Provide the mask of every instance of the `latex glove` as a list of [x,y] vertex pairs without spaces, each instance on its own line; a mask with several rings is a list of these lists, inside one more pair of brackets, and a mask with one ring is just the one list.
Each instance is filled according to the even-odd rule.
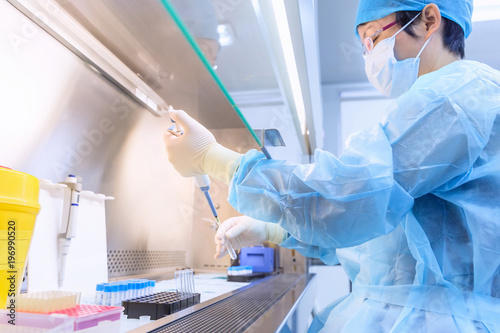
[[215,258],[217,259],[223,257],[227,252],[226,245],[227,239],[230,239],[234,249],[236,250],[245,247],[252,246],[267,242],[278,244],[285,240],[288,234],[286,231],[277,224],[260,221],[246,216],[240,216],[228,219],[220,225],[215,236],[216,250]]
[[169,160],[180,174],[185,177],[189,177],[203,174],[207,174],[213,177],[221,180],[228,184],[238,166],[242,155],[226,148],[217,143],[212,133],[182,110],[173,110],[169,112],[170,118],[178,123],[184,129],[184,134],[177,136],[169,132],[165,132],[164,139]]
[[185,130],[183,135],[176,136],[172,133],[166,132],[164,138],[169,160],[180,174],[185,177],[189,177],[204,174],[202,168],[203,160],[209,148],[217,144],[215,138],[206,128],[189,116],[183,110],[174,110],[169,112],[170,118],[176,122]]

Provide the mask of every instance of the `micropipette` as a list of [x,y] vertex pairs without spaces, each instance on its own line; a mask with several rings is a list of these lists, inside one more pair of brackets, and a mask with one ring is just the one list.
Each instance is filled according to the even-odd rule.
[[[204,194],[214,217],[218,226],[220,226],[220,221],[216,210],[210,195],[209,192],[210,179],[209,179],[208,175],[199,175],[195,177],[196,184]],[[171,120],[174,124],[167,130],[172,134],[176,136],[181,136],[184,132],[181,126],[173,120]],[[235,260],[237,257],[236,253],[229,239],[227,239],[226,248],[228,252],[231,259]],[[171,105],[168,110],[169,111],[174,110]]]
[[59,259],[58,284],[60,289],[63,285],[65,277],[67,256],[69,253],[70,244],[72,239],[76,237],[76,232],[78,216],[80,192],[82,189],[82,184],[80,183],[75,175],[71,174],[67,176],[66,181],[60,183],[67,186],[65,194],[65,205],[63,213],[63,231],[59,236]]
[[[218,226],[220,226],[220,221],[216,210],[210,195],[209,192],[210,178],[206,175],[200,175],[195,177],[196,184],[204,194],[206,198]],[[231,242],[228,238],[226,242],[226,247],[228,251],[230,257],[234,260],[237,258],[236,253]]]

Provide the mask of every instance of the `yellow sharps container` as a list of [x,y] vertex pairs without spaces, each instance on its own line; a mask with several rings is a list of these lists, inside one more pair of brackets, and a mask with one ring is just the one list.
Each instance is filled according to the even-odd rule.
[[33,176],[7,168],[0,166],[0,308],[12,308],[16,306],[15,299],[10,297],[19,293],[24,271],[26,265],[26,261],[37,215],[40,209],[38,200],[39,196],[39,180]]

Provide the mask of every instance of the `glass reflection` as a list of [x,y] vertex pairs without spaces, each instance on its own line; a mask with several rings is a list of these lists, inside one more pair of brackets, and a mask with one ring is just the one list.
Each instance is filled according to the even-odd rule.
[[276,71],[262,27],[256,14],[252,1],[236,0],[162,0],[162,2],[191,43],[194,50],[205,64],[236,112],[258,144],[262,146],[261,140],[254,132],[241,111],[233,100],[232,96],[238,96],[246,101],[245,96],[250,96],[264,92],[274,96],[281,96],[281,90],[276,77]]
[[221,48],[219,43],[218,22],[214,6],[211,0],[170,0],[170,2],[184,23],[184,24],[196,41],[203,54],[210,65],[214,67],[217,57],[217,55]]

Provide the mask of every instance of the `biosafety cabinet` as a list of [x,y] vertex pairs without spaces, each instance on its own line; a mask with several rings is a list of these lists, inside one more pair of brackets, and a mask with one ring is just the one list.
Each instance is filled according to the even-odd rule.
[[[181,177],[168,161],[163,142],[163,134],[172,124],[165,111],[170,107],[184,110],[212,131],[220,144],[241,152],[260,148],[270,158],[306,163],[310,161],[313,150],[322,147],[321,104],[316,32],[314,23],[314,1],[220,0],[114,0],[92,1],[68,0],[9,0],[0,2],[0,47],[1,51],[0,78],[1,111],[0,116],[0,164],[31,174],[42,180],[48,200],[56,196],[59,184],[71,173],[80,178],[88,201],[105,202],[105,217],[89,211],[82,215],[80,228],[86,236],[77,235],[80,258],[74,257],[72,265],[90,273],[95,271],[111,280],[137,276],[159,279],[172,277],[175,270],[190,267],[196,272],[225,271],[231,264],[231,259],[213,260],[215,224],[205,199],[191,179]],[[307,326],[291,314],[298,307],[296,302],[314,279],[307,275],[306,260],[295,252],[276,248],[275,268],[283,274],[274,286],[284,294],[269,302],[268,306],[284,300],[291,305],[279,315],[260,316],[260,327],[271,327],[275,330],[288,320],[294,328]],[[49,282],[37,279],[41,269],[47,277],[58,265],[48,259],[57,248],[57,231],[41,228],[42,235],[32,246],[39,257],[28,264],[27,288]],[[212,179],[211,192],[221,221],[238,214],[227,202],[227,186]],[[57,219],[58,205],[41,206],[47,220]],[[261,315],[249,313],[244,329],[251,331],[253,320]],[[297,293],[295,298],[287,294],[291,290]],[[101,217],[106,224],[96,224]],[[231,321],[222,316],[220,321]]]

